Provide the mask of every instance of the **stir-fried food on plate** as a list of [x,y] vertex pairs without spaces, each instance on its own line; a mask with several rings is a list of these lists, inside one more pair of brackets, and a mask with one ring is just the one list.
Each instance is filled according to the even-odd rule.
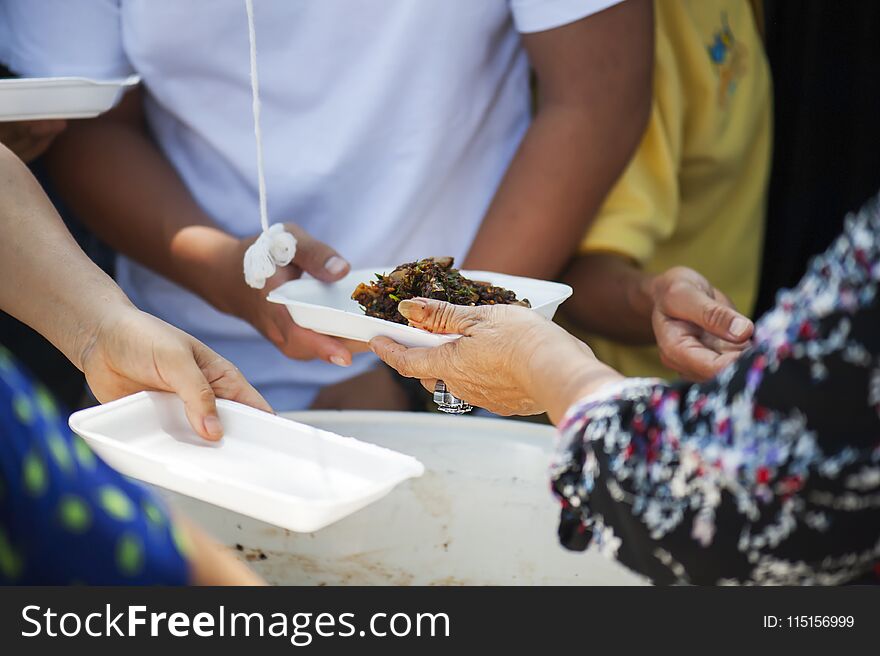
[[351,297],[362,306],[368,316],[403,324],[409,323],[397,310],[398,303],[403,300],[419,297],[443,300],[453,304],[472,306],[480,305],[509,304],[531,307],[527,299],[517,300],[515,292],[483,282],[469,280],[453,267],[453,257],[433,257],[401,265],[388,274],[376,274],[376,281],[358,284]]

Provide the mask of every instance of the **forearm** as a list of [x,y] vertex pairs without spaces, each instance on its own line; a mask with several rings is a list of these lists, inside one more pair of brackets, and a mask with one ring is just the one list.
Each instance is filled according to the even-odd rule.
[[[623,169],[635,145],[643,124],[636,116],[636,130],[597,124],[589,112],[562,107],[551,108],[539,113],[526,136],[491,205],[465,261],[465,268],[495,271],[538,278],[551,279],[559,275],[599,209],[606,195]],[[632,120],[625,115],[617,118],[624,125]],[[620,138],[611,138],[618,131]]]
[[498,271],[541,278],[552,278],[559,274],[629,160],[642,135],[650,111],[653,40],[652,4],[645,0],[630,0],[570,25],[522,37],[539,81],[540,101],[538,112],[519,148],[489,208],[465,262],[466,268]]
[[565,416],[566,412],[579,401],[597,392],[607,385],[625,379],[621,374],[592,357],[590,363],[577,370],[570,368],[562,370],[545,369],[539,380],[534,397],[538,404],[546,410],[549,420],[555,425],[559,425]]
[[527,376],[525,386],[538,407],[545,409],[552,423],[559,424],[566,412],[580,400],[596,392],[607,384],[624,379],[621,374],[597,360],[587,345],[569,334],[557,325],[548,322],[531,350],[531,354],[521,366]]
[[0,287],[0,308],[37,330],[58,348],[76,365],[81,367],[81,355],[94,335],[101,319],[110,308],[131,304],[113,281],[89,260],[72,238],[49,200],[28,170],[8,149],[0,145],[0,178],[2,185],[0,200],[0,273],[4,282]]
[[191,572],[191,584],[199,586],[254,586],[265,585],[264,581],[244,564],[237,560],[230,551],[205,533],[197,526],[179,516],[175,520],[188,541]]
[[220,252],[238,247],[238,240],[220,230],[195,201],[171,165],[151,140],[139,116],[139,98],[132,97],[114,114],[74,125],[58,140],[47,156],[50,173],[59,192],[78,217],[98,236],[116,250],[216,304],[222,299],[212,297],[212,291],[217,289],[217,272],[210,267]]
[[655,343],[650,316],[654,305],[651,292],[654,276],[644,272],[630,260],[622,256],[608,253],[593,253],[577,257],[564,274],[563,280],[574,288],[574,294],[561,308],[563,316],[583,330],[628,344],[641,345]]

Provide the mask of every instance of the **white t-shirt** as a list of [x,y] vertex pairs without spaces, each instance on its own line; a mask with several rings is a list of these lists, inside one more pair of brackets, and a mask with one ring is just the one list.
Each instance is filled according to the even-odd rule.
[[[620,0],[255,0],[270,221],[294,221],[317,238],[331,244],[356,267],[380,268],[431,255],[464,257],[502,177],[529,123],[528,65],[518,32],[537,32],[570,23],[614,4]],[[259,232],[245,3],[237,0],[0,0],[0,18],[9,22],[8,65],[26,76],[80,75],[103,78],[139,73],[147,90],[146,113],[156,140],[199,204],[225,230],[241,237]],[[138,306],[188,331],[236,363],[278,410],[307,407],[320,385],[336,382],[367,368],[369,358],[359,357],[351,369],[288,360],[246,323],[218,312],[200,299],[126,258],[118,259],[118,281]]]
[[[7,23],[3,19],[2,13],[3,11],[2,6],[0,6],[0,64],[5,63],[8,59],[8,46],[9,44],[8,27]],[[2,5],[3,0],[0,0],[0,5]]]

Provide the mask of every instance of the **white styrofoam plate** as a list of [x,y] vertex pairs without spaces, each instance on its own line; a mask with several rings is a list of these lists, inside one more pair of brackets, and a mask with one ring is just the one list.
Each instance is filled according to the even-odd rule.
[[207,442],[194,433],[187,422],[182,403],[175,395],[155,392],[141,392],[107,404],[77,412],[70,417],[69,424],[107,463],[126,475],[295,532],[314,532],[382,498],[403,480],[424,474],[424,466],[411,456],[298,423],[230,401],[218,400],[218,411],[226,433],[218,443]]
[[17,78],[0,80],[0,121],[11,121],[90,118],[97,116],[113,108],[128,89],[137,85],[140,80],[137,75],[126,78],[107,80],[98,80],[74,77],[40,78]]
[[[291,281],[280,286],[268,295],[268,301],[285,305],[294,321],[301,327],[332,336],[366,342],[377,336],[386,336],[409,347],[432,347],[459,338],[455,335],[434,334],[413,327],[367,316],[359,304],[350,297],[359,283],[374,280],[374,272],[390,272],[394,267],[354,270],[338,282],[328,284],[310,278]],[[557,309],[572,293],[572,287],[559,283],[481,271],[461,271],[463,275],[472,280],[483,281],[514,291],[519,299],[529,299],[532,309],[548,319],[552,319]]]

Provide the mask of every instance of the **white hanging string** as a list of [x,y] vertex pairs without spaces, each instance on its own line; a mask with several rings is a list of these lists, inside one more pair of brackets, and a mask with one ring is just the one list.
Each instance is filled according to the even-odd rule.
[[264,232],[268,230],[268,217],[266,191],[261,118],[261,103],[259,91],[259,78],[257,60],[256,37],[253,0],[245,0],[248,20],[249,39],[250,73],[252,96],[252,108],[257,157],[259,196],[261,225]]
[[265,286],[266,280],[274,274],[278,266],[287,266],[295,256],[297,244],[295,237],[284,229],[284,224],[269,225],[268,217],[261,120],[261,104],[259,90],[256,37],[253,0],[245,0],[248,22],[250,53],[250,74],[252,93],[252,106],[257,159],[259,209],[262,232],[254,244],[249,247],[244,257],[244,273],[247,284],[254,288],[261,289]]

